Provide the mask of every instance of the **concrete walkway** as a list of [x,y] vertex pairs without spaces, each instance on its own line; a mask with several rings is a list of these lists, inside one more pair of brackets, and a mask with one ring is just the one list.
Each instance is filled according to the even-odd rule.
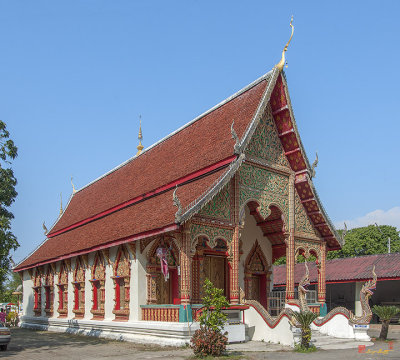
[[[136,360],[148,359],[153,360],[194,360],[193,353],[190,348],[182,348],[164,347],[114,341],[84,336],[79,336],[24,329],[12,329],[12,339],[8,351],[0,352],[0,358],[15,360],[47,360],[51,359],[64,360],[99,360],[103,359]],[[400,359],[400,332],[389,329],[389,338],[394,340],[390,343],[378,341],[372,346],[366,348],[360,353],[358,348],[319,350],[313,353],[305,354],[294,352],[292,348],[283,345],[252,341],[244,344],[232,344],[228,346],[228,354],[235,360],[262,360],[267,359],[280,360],[294,360],[298,359],[317,360],[344,360],[349,359],[353,360],[364,359]],[[379,330],[370,330],[370,336],[379,336]]]

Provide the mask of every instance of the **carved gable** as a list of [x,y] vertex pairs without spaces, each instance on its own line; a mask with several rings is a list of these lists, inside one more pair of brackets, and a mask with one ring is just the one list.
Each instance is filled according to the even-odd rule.
[[241,208],[250,200],[256,200],[260,205],[260,213],[265,219],[270,213],[269,205],[275,205],[279,207],[287,221],[289,214],[289,202],[288,198],[289,194],[289,180],[288,176],[277,173],[249,164],[243,164],[239,172],[240,176],[240,204]]
[[306,213],[299,196],[296,190],[295,195],[295,228],[296,232],[299,232],[313,235],[320,238],[320,234],[318,232],[311,223],[310,219]]
[[255,157],[262,158],[272,163],[287,167],[290,167],[285,155],[282,145],[277,132],[270,107],[269,105],[265,115],[261,120],[253,135],[251,140],[245,152],[250,155]]
[[212,200],[200,210],[199,215],[213,218],[222,219],[229,221],[231,216],[230,205],[230,186],[229,184],[222,188],[221,190]]

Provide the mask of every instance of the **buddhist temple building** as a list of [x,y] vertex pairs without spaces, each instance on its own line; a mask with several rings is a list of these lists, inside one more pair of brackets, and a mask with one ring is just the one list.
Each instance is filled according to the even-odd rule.
[[[144,150],[141,144],[136,155],[84,187],[73,192],[67,205],[47,234],[44,242],[14,269],[23,279],[23,326],[94,332],[121,336],[127,339],[148,340],[176,344],[187,341],[203,297],[203,284],[206,277],[222,290],[235,311],[250,311],[244,300],[254,300],[259,306],[257,311],[268,323],[268,297],[272,287],[272,262],[286,255],[285,302],[295,304],[295,265],[297,255],[315,256],[317,260],[317,303],[325,304],[325,261],[327,251],[340,248],[341,241],[324,209],[313,184],[315,166],[310,165],[297,128],[289,95],[288,85],[281,62],[267,73],[155,144]],[[285,333],[286,328],[268,324],[271,329]],[[270,340],[286,342],[272,334]]]

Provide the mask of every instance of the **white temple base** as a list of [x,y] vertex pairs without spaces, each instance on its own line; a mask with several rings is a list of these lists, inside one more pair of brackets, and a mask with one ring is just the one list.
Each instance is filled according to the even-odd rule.
[[186,324],[188,323],[146,321],[128,322],[85,320],[73,320],[39,317],[29,317],[22,317],[21,327],[58,332],[64,332],[74,334],[84,335],[130,342],[154,344],[165,346],[184,346],[189,343],[192,335],[199,327],[198,323]]

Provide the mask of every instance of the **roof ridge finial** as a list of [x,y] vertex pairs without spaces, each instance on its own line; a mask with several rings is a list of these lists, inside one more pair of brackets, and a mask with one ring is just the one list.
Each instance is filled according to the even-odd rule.
[[139,145],[137,147],[138,152],[137,152],[136,156],[140,155],[144,147],[143,146],[141,142],[143,138],[142,134],[141,123],[141,115],[139,115],[140,124],[138,137],[139,141]]
[[62,191],[60,194],[60,212],[59,216],[61,216],[63,212],[62,197]]
[[74,186],[73,179],[72,175],[71,177],[71,181],[73,192],[74,195],[77,191]]
[[290,23],[290,26],[292,29],[291,35],[289,39],[282,52],[282,56],[280,61],[276,66],[280,72],[284,70],[283,69],[285,64],[285,53],[287,50],[293,36],[294,30],[294,26],[292,25],[293,19],[293,15],[292,15]]

